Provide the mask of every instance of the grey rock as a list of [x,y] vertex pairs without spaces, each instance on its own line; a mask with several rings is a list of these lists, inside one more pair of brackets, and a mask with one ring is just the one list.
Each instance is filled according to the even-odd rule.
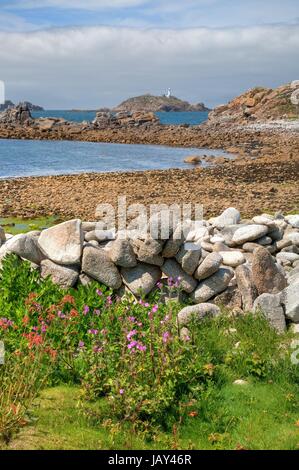
[[282,249],[281,252],[283,252],[299,254],[299,247],[295,245],[293,245],[293,244],[289,246]]
[[254,284],[253,278],[252,271],[247,265],[241,265],[236,268],[235,273],[238,288],[241,294],[242,300],[242,306],[244,311],[251,311],[253,307],[254,302],[258,295],[257,290]]
[[295,253],[283,252],[277,253],[276,258],[276,259],[282,262],[283,265],[286,262],[290,262],[291,264],[295,261],[299,260],[299,255]]
[[282,249],[291,245],[292,245],[292,241],[288,239],[284,238],[283,239],[276,242],[276,246],[278,251],[282,250]]
[[216,252],[214,252],[207,255],[197,269],[194,274],[194,277],[199,280],[202,280],[207,278],[214,274],[219,269],[223,259],[221,255]]
[[271,245],[272,241],[272,238],[268,236],[262,236],[264,237],[258,238],[255,242],[259,245],[265,246],[267,245]]
[[0,226],[0,245],[6,242],[6,238],[4,229]]
[[287,233],[285,236],[286,241],[289,241],[291,245],[292,244],[295,244],[293,245],[299,246],[299,232],[292,231],[292,232]]
[[299,214],[294,214],[296,215],[290,215],[285,217],[285,218],[290,225],[295,228],[299,228]]
[[39,246],[41,250],[47,258],[58,264],[67,265],[79,264],[81,259],[83,244],[83,233],[80,220],[78,219],[68,221],[45,230],[41,233],[38,240]]
[[220,314],[220,309],[216,305],[209,303],[202,303],[200,304],[186,307],[181,310],[178,314],[177,318],[177,322],[179,326],[184,326],[193,321],[197,322],[208,316],[215,317]]
[[169,278],[177,279],[180,278],[180,286],[185,292],[189,293],[193,292],[197,285],[195,279],[185,272],[176,260],[172,259],[167,259],[162,267],[162,272]]
[[215,218],[213,221],[213,225],[218,228],[220,228],[231,225],[237,224],[240,222],[241,218],[240,212],[236,209],[232,207],[231,207],[227,209],[220,215],[221,216]]
[[89,242],[92,241],[96,241],[98,240],[96,234],[95,230],[91,230],[93,231],[86,232],[84,236],[85,241]]
[[172,236],[170,238],[166,243],[162,253],[162,257],[166,258],[170,258],[175,257],[179,250],[181,246],[185,241],[189,232],[192,230],[193,226],[192,222],[186,221],[188,222],[183,223],[179,223],[174,231]]
[[295,281],[285,289],[283,291],[281,294],[281,302],[284,306],[285,314],[287,318],[295,323],[299,323],[299,282]]
[[12,253],[14,253],[21,257],[34,263],[38,265],[45,257],[41,251],[38,244],[38,237],[33,233],[32,235],[30,232],[26,234],[20,234],[15,236],[6,242],[6,248]]
[[145,263],[150,264],[156,265],[161,267],[164,261],[160,253],[163,248],[163,241],[154,239],[149,236],[143,240],[137,239],[133,241],[133,248],[138,260]]
[[40,265],[41,273],[41,278],[47,278],[49,275],[53,282],[63,288],[69,288],[74,286],[77,282],[79,277],[79,273],[77,267],[71,266],[62,266],[53,262],[50,260],[43,260]]
[[261,247],[254,251],[253,256],[252,269],[253,281],[257,289],[259,295],[265,293],[269,293],[273,294],[277,293],[281,291],[287,286],[286,279],[282,274],[268,250],[263,247]]
[[137,265],[136,257],[132,246],[129,240],[117,239],[113,241],[109,249],[109,255],[111,259],[117,266],[126,267],[133,267]]
[[96,227],[96,222],[82,222],[82,228],[83,232],[86,232],[95,231]]
[[180,263],[183,269],[187,274],[192,275],[197,267],[198,267],[199,261],[201,257],[201,246],[197,244],[186,242],[181,248],[176,256],[176,260]]
[[251,225],[246,225],[236,230],[232,238],[232,242],[236,244],[237,245],[241,245],[247,242],[259,239],[268,233],[268,227],[263,225],[253,224]]
[[215,297],[213,301],[217,305],[225,307],[229,309],[241,309],[242,307],[242,298],[241,293],[237,287],[235,286],[231,286],[229,285],[224,291]]
[[242,264],[246,261],[244,255],[239,251],[225,251],[223,252],[219,252],[223,259],[222,263],[227,266],[234,267],[236,267]]
[[230,282],[234,275],[234,271],[230,268],[220,268],[217,272],[207,279],[201,281],[196,289],[192,294],[192,298],[196,303],[200,303],[205,302],[209,300],[224,291],[228,286]]
[[124,283],[130,290],[134,295],[146,295],[150,293],[154,288],[161,277],[161,271],[159,267],[152,265],[142,263],[138,263],[136,267],[130,268],[121,268],[121,273]]
[[286,323],[283,309],[280,298],[281,298],[280,294],[274,294],[264,293],[257,298],[254,303],[254,312],[261,311],[267,319],[273,328],[275,328],[279,333],[283,333],[286,329]]
[[84,286],[88,286],[89,285],[93,282],[95,282],[95,280],[86,274],[85,273],[81,273],[79,276],[79,278],[78,283]]
[[82,264],[82,270],[83,272],[99,282],[104,284],[109,287],[113,289],[117,289],[122,285],[122,280],[119,272],[117,268],[110,258],[105,250],[100,248],[96,248],[91,246],[86,246],[83,251]]

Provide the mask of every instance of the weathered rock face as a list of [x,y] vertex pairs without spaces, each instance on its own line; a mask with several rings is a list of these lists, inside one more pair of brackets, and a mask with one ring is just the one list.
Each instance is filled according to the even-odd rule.
[[233,270],[229,268],[220,268],[217,272],[210,277],[200,282],[200,283],[192,295],[193,300],[197,303],[205,302],[209,300],[225,290],[229,284],[230,280],[233,278],[234,274]]
[[0,113],[0,123],[2,124],[13,125],[29,125],[32,121],[30,110],[27,103],[23,104],[22,103],[17,106],[18,107],[6,109],[4,112]]
[[117,268],[108,255],[103,249],[97,248],[90,246],[86,246],[83,251],[82,264],[82,271],[94,279],[106,285],[111,288],[116,289],[120,288],[122,284],[122,280],[119,272]]
[[124,283],[130,290],[134,295],[146,295],[152,291],[161,277],[161,271],[159,267],[147,264],[142,263],[138,263],[136,267],[130,268],[122,268],[121,273]]
[[261,311],[265,316],[269,322],[279,333],[283,333],[286,328],[286,322],[284,313],[283,308],[281,304],[281,298],[279,294],[274,294],[264,293],[257,298],[254,303],[254,311]]
[[193,321],[197,322],[202,320],[205,316],[210,316],[214,317],[220,314],[220,309],[216,305],[207,303],[201,303],[201,304],[190,306],[184,308],[178,313],[177,320],[179,326],[184,326]]
[[79,272],[77,267],[66,266],[62,266],[55,263],[50,260],[43,260],[41,263],[41,276],[44,278],[50,277],[54,283],[64,288],[69,288],[75,286],[78,280],[79,276]]
[[38,243],[41,250],[47,258],[58,264],[67,265],[79,264],[81,259],[83,242],[83,234],[80,219],[75,219],[50,228],[42,232],[39,238]]
[[285,278],[280,271],[277,266],[268,250],[262,247],[257,248],[253,254],[252,273],[253,277],[253,281],[257,289],[258,294],[269,293],[275,294],[281,291],[286,287],[287,283]]

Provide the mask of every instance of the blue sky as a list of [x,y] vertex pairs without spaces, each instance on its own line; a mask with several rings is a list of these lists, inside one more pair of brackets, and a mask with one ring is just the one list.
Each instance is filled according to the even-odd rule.
[[299,78],[299,15],[298,0],[153,0],[0,0],[0,78],[6,82],[7,97],[16,101],[26,99],[37,102],[47,107],[79,107],[112,106],[128,96],[147,92],[160,93],[170,85],[176,95],[194,102],[203,101],[212,106],[222,103],[248,88],[259,85],[272,87]]

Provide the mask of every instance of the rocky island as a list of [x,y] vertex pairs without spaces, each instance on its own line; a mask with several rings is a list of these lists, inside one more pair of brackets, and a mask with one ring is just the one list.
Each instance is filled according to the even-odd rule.
[[[32,104],[32,103],[28,101],[23,101],[25,102],[19,103],[25,106],[31,111],[44,111],[44,108],[40,106]],[[16,106],[11,100],[7,100],[2,104],[0,104],[0,112],[5,111],[5,110],[15,108]]]
[[113,111],[118,112],[176,112],[203,111],[211,111],[202,103],[200,103],[193,105],[174,96],[165,96],[167,95],[159,96],[154,96],[150,94],[146,94],[141,96],[131,98],[123,102],[113,109]]

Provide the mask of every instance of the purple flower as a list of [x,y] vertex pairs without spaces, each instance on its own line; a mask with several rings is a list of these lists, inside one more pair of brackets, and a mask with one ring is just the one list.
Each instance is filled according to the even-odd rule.
[[133,340],[135,341],[131,341],[128,345],[127,348],[130,349],[134,348],[138,343],[136,342],[138,341]]
[[79,345],[77,346],[81,349],[84,348],[85,344],[83,341],[79,341]]
[[127,338],[129,342],[130,341],[132,337],[136,335],[137,334],[137,330],[132,330],[127,334]]
[[62,319],[66,318],[66,315],[64,314],[60,311],[58,311],[57,314],[58,317]]
[[157,304],[153,306],[151,311],[153,312],[151,313],[156,313],[157,312],[159,307],[158,306]]
[[107,303],[108,305],[112,305],[112,300],[111,296],[108,296],[107,299]]
[[164,333],[163,332],[162,338],[164,343],[167,343],[169,341],[170,337],[170,333],[168,331]]
[[93,313],[98,316],[101,314],[101,311],[97,309],[96,310],[95,309]]
[[156,286],[160,289],[162,289],[163,285],[161,281],[158,281],[156,284]]
[[93,335],[97,335],[98,334],[98,330],[96,329],[92,329],[88,330],[88,333]]
[[130,322],[134,323],[135,321],[135,317],[131,316],[128,317],[128,318]]
[[103,294],[101,290],[97,289],[96,291],[97,295],[102,296]]
[[47,325],[46,324],[42,324],[41,328],[41,332],[44,333],[47,331]]
[[124,393],[124,389],[120,389],[119,391],[120,395],[123,395]]
[[88,314],[90,310],[88,306],[86,304],[83,308],[83,314],[86,315],[87,315],[87,312]]
[[93,348],[93,352],[98,353],[102,352],[103,348],[99,346],[94,346]]
[[138,343],[137,346],[136,346],[139,351],[145,352],[147,348],[146,347],[146,346],[141,343]]

